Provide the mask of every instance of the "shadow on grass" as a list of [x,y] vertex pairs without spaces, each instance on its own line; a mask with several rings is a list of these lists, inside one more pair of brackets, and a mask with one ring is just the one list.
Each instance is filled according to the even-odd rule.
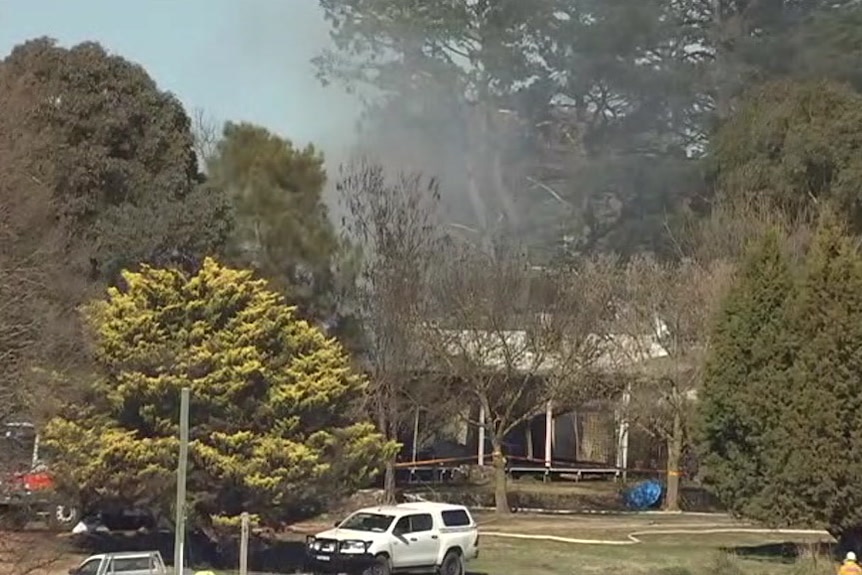
[[784,542],[747,546],[724,547],[720,550],[746,559],[792,564],[805,557],[816,556],[833,556],[835,551],[835,544],[828,542],[812,542],[808,543],[790,542]]
[[[169,564],[173,562],[174,544],[174,534],[169,532],[129,533],[97,533],[74,537],[74,543],[80,550],[91,554],[108,552],[158,550]],[[305,553],[304,544],[300,541],[287,541],[256,536],[252,536],[249,540],[248,566],[250,571],[276,573],[293,573],[303,568]],[[192,567],[230,571],[239,569],[239,545],[237,539],[216,543],[199,533],[190,533],[187,539],[185,552]]]

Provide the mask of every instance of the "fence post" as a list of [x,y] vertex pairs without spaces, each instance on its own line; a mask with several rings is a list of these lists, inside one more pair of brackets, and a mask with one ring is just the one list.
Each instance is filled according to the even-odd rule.
[[246,511],[241,514],[241,529],[240,552],[240,556],[239,575],[248,575],[248,550],[249,528],[249,515]]

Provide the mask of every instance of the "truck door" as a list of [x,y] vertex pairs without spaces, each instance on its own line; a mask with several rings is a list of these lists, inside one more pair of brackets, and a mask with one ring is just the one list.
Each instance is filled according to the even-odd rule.
[[397,568],[434,566],[436,562],[440,544],[438,535],[434,528],[434,522],[431,514],[422,513],[405,516],[400,519],[393,530],[393,534],[396,540],[393,545],[393,566]]

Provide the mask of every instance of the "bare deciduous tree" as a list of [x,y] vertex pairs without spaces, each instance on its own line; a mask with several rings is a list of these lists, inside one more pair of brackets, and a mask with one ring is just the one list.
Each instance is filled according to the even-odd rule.
[[495,482],[495,506],[498,513],[509,513],[505,464],[504,438],[518,426],[545,412],[549,403],[560,407],[600,396],[606,378],[594,377],[602,356],[608,327],[612,317],[611,301],[614,288],[615,259],[610,257],[586,261],[572,267],[550,270],[533,267],[517,249],[498,245],[489,251],[467,244],[453,244],[441,259],[437,272],[434,293],[434,321],[429,323],[426,341],[440,367],[458,382],[464,405],[479,405],[484,416],[466,415],[472,425],[485,427],[492,445]]
[[200,108],[196,108],[193,112],[192,117],[192,127],[194,138],[194,150],[202,170],[206,169],[206,163],[213,155],[221,137],[221,129],[217,121],[204,110]]
[[803,253],[811,235],[813,214],[790,215],[768,200],[755,198],[739,198],[732,200],[724,200],[713,207],[708,217],[694,216],[684,221],[680,229],[674,231],[670,238],[676,245],[679,256],[691,257],[704,265],[716,261],[738,261],[751,242],[758,239],[768,230],[779,230],[791,253],[799,255]]
[[[421,408],[434,419],[434,415],[445,411],[440,391],[433,383],[436,378],[428,373],[423,347],[419,345],[421,325],[428,312],[428,286],[435,254],[439,251],[442,239],[437,220],[438,190],[436,181],[417,174],[388,175],[382,166],[366,158],[359,158],[343,169],[337,188],[346,214],[343,223],[345,238],[359,253],[358,274],[342,302],[350,304],[361,323],[360,355],[371,381],[368,397],[370,409],[387,439],[397,439],[400,433],[412,428],[416,409]],[[395,461],[389,461],[385,471],[385,491],[387,499],[393,500],[395,493]]]
[[635,382],[630,391],[631,400],[625,407],[627,419],[663,440],[667,446],[667,492],[665,506],[670,510],[679,510],[680,471],[692,404],[695,398],[708,348],[712,316],[731,275],[731,267],[718,259],[704,265],[688,259],[678,262],[661,262],[649,256],[642,255],[634,258],[625,266],[621,283],[622,293],[618,307],[617,350],[631,379]]

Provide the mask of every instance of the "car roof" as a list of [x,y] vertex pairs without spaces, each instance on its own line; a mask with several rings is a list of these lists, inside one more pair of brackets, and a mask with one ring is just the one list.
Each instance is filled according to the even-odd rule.
[[438,502],[421,502],[412,502],[393,505],[384,505],[373,507],[368,507],[357,510],[356,513],[362,512],[367,513],[376,513],[400,516],[412,513],[421,512],[457,510],[467,510],[463,505]]
[[441,502],[421,501],[416,502],[412,502],[400,504],[397,506],[401,509],[408,510],[422,511],[437,510],[441,511],[452,510],[464,510],[465,506]]
[[354,513],[372,513],[385,514],[396,515],[404,512],[398,506],[392,505],[380,505],[382,506],[367,507],[356,510]]
[[107,554],[114,558],[132,558],[145,556],[149,556],[158,553],[157,551],[130,551],[128,552],[116,552]]

